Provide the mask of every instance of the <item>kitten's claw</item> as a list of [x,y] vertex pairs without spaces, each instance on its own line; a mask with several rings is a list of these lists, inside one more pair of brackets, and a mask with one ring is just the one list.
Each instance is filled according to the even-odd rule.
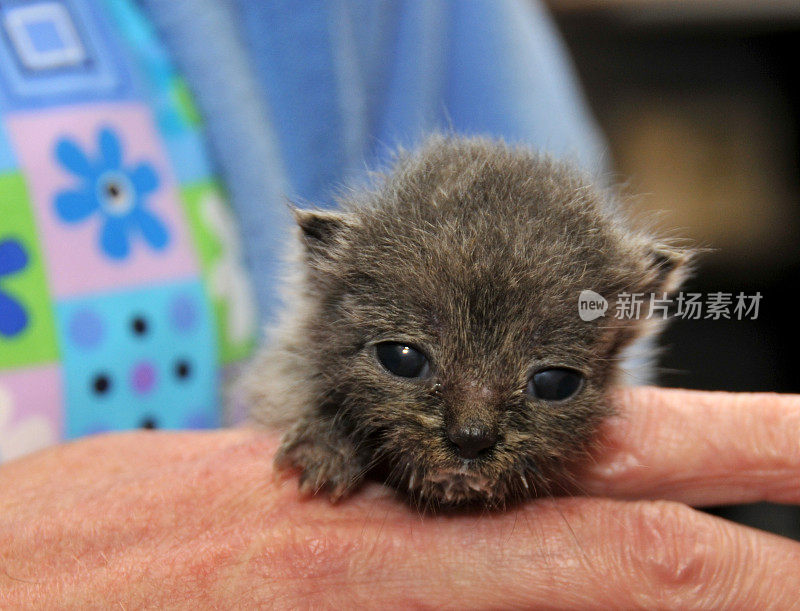
[[349,495],[357,486],[363,477],[362,467],[354,453],[322,444],[307,441],[292,443],[287,440],[281,448],[275,459],[275,466],[280,470],[293,469],[300,469],[299,488],[301,495],[310,497],[324,493],[333,504]]

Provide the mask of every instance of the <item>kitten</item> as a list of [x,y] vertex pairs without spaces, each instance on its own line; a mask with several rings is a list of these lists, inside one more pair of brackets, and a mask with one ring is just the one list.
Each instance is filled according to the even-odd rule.
[[[301,246],[282,319],[241,381],[256,420],[285,431],[276,462],[279,468],[299,468],[301,489],[337,499],[353,490],[370,473],[425,507],[464,505],[499,506],[515,500],[562,490],[572,466],[585,452],[599,423],[610,414],[606,392],[618,379],[625,348],[644,333],[643,321],[617,319],[613,314],[619,293],[663,293],[675,290],[687,267],[688,253],[660,242],[629,225],[613,192],[592,185],[578,171],[527,150],[486,139],[433,136],[415,153],[399,152],[389,173],[377,175],[371,187],[342,197],[340,211],[295,210]],[[607,315],[585,323],[578,315],[578,296],[583,289],[595,290],[610,302]]]

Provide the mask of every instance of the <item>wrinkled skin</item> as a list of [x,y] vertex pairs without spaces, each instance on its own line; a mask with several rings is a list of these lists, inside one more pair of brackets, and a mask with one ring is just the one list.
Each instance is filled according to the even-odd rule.
[[320,498],[302,500],[292,478],[273,478],[264,457],[275,453],[277,439],[247,430],[194,433],[139,432],[85,439],[0,466],[0,608],[354,608],[498,608],[505,607],[590,608],[789,608],[796,605],[800,584],[800,544],[712,517],[687,506],[761,501],[800,504],[800,397],[639,389],[616,394],[613,402],[619,414],[604,424],[601,434],[604,446],[580,478],[583,489],[598,496],[535,500],[506,511],[475,515],[421,516],[383,487],[372,484],[334,506]]

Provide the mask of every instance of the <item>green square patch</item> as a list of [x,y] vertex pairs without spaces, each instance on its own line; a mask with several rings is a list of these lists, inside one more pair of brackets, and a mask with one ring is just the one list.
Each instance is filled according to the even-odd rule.
[[4,260],[0,262],[0,369],[20,367],[58,361],[58,350],[51,296],[48,289],[42,253],[32,210],[23,178],[19,173],[0,175],[0,247]]
[[212,181],[185,186],[181,192],[194,241],[199,252],[205,289],[212,301],[215,315],[221,364],[227,364],[247,357],[253,351],[257,332],[257,314],[249,278],[241,262],[238,228],[232,211],[218,185]]

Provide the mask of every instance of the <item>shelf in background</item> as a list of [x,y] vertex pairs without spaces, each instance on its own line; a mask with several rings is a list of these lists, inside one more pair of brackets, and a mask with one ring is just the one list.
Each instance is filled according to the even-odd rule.
[[756,23],[778,27],[793,27],[800,23],[800,2],[796,0],[767,0],[763,1],[751,0],[544,0],[545,5],[558,16],[566,16],[583,13],[608,14],[625,21],[656,25],[672,23],[698,24],[705,23],[731,23],[744,22]]

